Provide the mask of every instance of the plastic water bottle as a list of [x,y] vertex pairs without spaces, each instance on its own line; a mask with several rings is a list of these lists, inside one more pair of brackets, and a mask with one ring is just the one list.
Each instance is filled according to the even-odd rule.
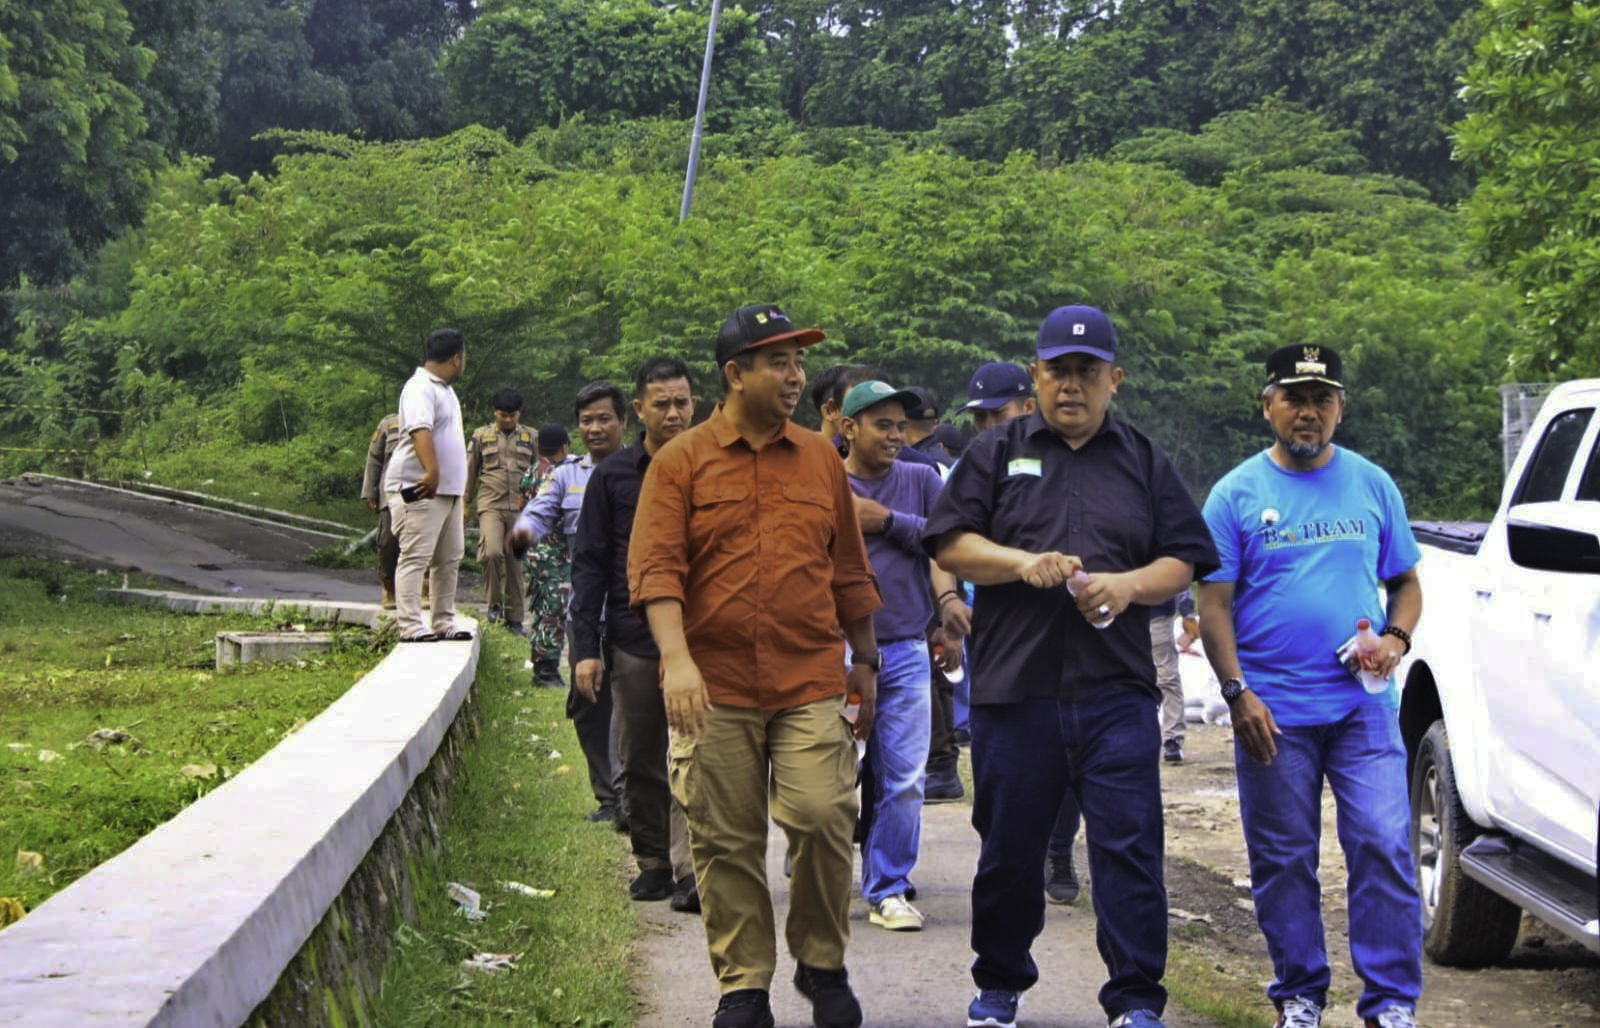
[[1361,667],[1358,677],[1368,693],[1376,694],[1386,692],[1389,686],[1389,679],[1372,670],[1376,664],[1380,647],[1379,637],[1373,632],[1370,620],[1363,618],[1357,621],[1356,644],[1356,651]]
[[[1066,584],[1068,591],[1073,597],[1077,597],[1083,589],[1091,583],[1091,578],[1080,568],[1069,577]],[[1102,620],[1096,620],[1085,615],[1096,629],[1105,629],[1113,623],[1115,615],[1109,614]]]
[[930,654],[934,663],[940,666],[945,679],[952,684],[959,684],[965,677],[964,665],[953,670],[947,671],[942,670],[942,658],[946,648],[941,644],[936,643],[931,647]]

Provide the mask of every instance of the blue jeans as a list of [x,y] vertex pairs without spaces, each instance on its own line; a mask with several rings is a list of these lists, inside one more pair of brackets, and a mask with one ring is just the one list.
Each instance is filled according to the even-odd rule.
[[930,748],[931,718],[931,683],[928,647],[924,640],[918,639],[880,645],[885,665],[878,678],[876,719],[867,743],[867,767],[872,777],[870,793],[872,810],[862,850],[861,892],[867,903],[875,905],[888,897],[905,893],[919,854],[925,770]]
[[1318,876],[1324,778],[1336,800],[1338,837],[1346,859],[1348,919],[1352,966],[1366,985],[1357,1006],[1358,1016],[1369,1017],[1394,1003],[1413,1009],[1421,993],[1421,909],[1409,844],[1409,812],[1405,753],[1394,711],[1369,702],[1334,724],[1281,728],[1276,756],[1270,765],[1257,764],[1236,742],[1235,755],[1242,821],[1249,857],[1254,904],[1276,973],[1267,993],[1275,1002],[1302,995],[1324,1004],[1330,980]]
[[1160,737],[1155,698],[1135,689],[1112,688],[1096,695],[1069,700],[1040,699],[972,707],[974,799],[973,824],[980,834],[981,848],[972,897],[973,980],[980,989],[1026,990],[1039,979],[1030,946],[1045,924],[1044,866],[1047,844],[1066,793],[1075,793],[1086,823],[1089,865],[1096,895],[1117,900],[1097,905],[1097,946],[1109,973],[1098,1000],[1112,1018],[1135,1008],[1163,1012],[1167,993],[1161,984],[1167,956],[1167,898],[1164,882],[1164,846],[1159,758]]

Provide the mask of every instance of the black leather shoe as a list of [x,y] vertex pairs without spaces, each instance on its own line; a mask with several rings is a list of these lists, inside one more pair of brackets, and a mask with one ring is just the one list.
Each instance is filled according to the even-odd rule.
[[862,1009],[850,986],[847,969],[828,970],[812,967],[802,963],[797,966],[793,983],[798,991],[813,1003],[813,1025],[817,1028],[860,1028],[863,1022]]
[[671,868],[654,868],[642,871],[629,885],[629,895],[632,900],[650,902],[669,899],[673,896],[675,885]]
[[769,993],[765,990],[752,988],[732,991],[722,995],[712,1020],[712,1028],[774,1028],[775,1022],[770,1008]]
[[701,905],[695,875],[691,873],[678,880],[676,887],[671,899],[670,907],[674,911],[697,914],[701,913]]
[[962,799],[965,795],[965,790],[956,770],[951,770],[933,773],[926,775],[924,794],[925,803],[943,802]]

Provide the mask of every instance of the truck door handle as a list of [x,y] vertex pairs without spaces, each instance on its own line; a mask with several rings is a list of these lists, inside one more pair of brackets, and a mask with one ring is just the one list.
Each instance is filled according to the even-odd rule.
[[1552,613],[1548,611],[1533,610],[1533,614],[1536,621],[1547,624],[1552,620]]
[[1474,592],[1475,596],[1479,599],[1486,600],[1492,598],[1492,591],[1484,589],[1475,589]]

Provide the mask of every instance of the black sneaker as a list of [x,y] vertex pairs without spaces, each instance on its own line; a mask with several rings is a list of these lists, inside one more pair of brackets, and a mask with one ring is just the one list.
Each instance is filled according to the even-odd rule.
[[586,816],[586,820],[592,823],[614,823],[619,816],[619,810],[613,805],[603,805]]
[[674,895],[675,884],[671,868],[654,868],[642,871],[629,885],[629,895],[632,900],[650,902],[668,899]]
[[1184,758],[1181,741],[1177,739],[1170,739],[1163,742],[1163,760],[1170,764],[1181,764]]
[[925,803],[941,802],[959,800],[965,796],[965,790],[956,770],[931,773],[926,776],[924,794]]
[[864,1020],[859,1001],[850,988],[847,969],[825,970],[800,963],[796,968],[794,984],[798,991],[813,1003],[813,1025],[817,1028],[860,1028]]
[[734,990],[722,995],[712,1020],[712,1028],[774,1028],[775,1022],[770,1006],[768,990],[753,989]]
[[558,664],[554,659],[542,658],[536,660],[533,675],[533,685],[540,687],[565,688],[566,684],[561,676]]
[[1080,884],[1070,855],[1066,861],[1051,861],[1049,864],[1045,892],[1048,901],[1058,904],[1073,904],[1080,895]]
[[678,880],[670,902],[670,908],[675,911],[698,914],[702,911],[695,874],[691,873]]

